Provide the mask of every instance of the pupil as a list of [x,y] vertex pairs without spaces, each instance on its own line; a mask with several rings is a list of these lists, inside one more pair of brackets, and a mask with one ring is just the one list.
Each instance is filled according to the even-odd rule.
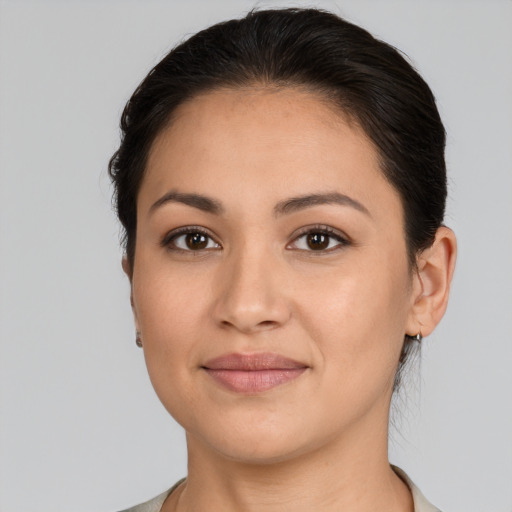
[[313,250],[319,250],[326,249],[329,244],[329,238],[327,235],[320,233],[315,233],[307,235],[307,243],[309,247]]
[[186,244],[189,249],[194,250],[202,249],[206,248],[207,244],[207,237],[200,233],[191,233],[186,236]]

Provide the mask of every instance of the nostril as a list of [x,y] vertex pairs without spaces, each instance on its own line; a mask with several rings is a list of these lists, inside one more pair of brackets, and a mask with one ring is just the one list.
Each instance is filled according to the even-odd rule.
[[273,327],[277,324],[275,321],[271,321],[269,320],[267,321],[263,321],[258,324],[258,326],[263,327]]
[[244,325],[240,322],[232,322],[228,320],[223,320],[220,324],[224,327],[235,327],[240,330],[246,332],[263,330],[272,329],[278,326],[280,322],[273,321],[271,320],[263,321],[253,324]]

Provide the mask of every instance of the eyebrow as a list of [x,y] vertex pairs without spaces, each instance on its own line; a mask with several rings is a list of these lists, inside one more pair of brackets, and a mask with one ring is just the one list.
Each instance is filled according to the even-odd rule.
[[[369,210],[363,204],[348,196],[337,192],[311,194],[295,197],[279,202],[273,209],[275,216],[287,215],[299,211],[315,206],[329,204],[333,204],[351,207],[371,217]],[[164,205],[172,202],[181,203],[198,209],[205,212],[217,215],[224,213],[224,209],[219,201],[203,195],[191,193],[181,193],[174,191],[170,191],[158,199],[150,208],[149,212],[150,214]]]
[[181,203],[198,209],[205,212],[219,215],[224,212],[222,205],[216,200],[202,195],[190,193],[181,193],[174,191],[170,191],[158,199],[150,208],[149,213],[153,213],[155,210],[166,204],[174,202]]
[[360,202],[346,195],[335,192],[329,192],[331,193],[312,194],[291,198],[277,204],[274,208],[274,215],[277,216],[289,214],[318,205],[333,204],[351,207],[371,217],[369,210]]

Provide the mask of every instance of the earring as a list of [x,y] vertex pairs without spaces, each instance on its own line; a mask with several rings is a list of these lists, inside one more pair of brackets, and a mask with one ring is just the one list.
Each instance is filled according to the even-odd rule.
[[416,335],[412,335],[406,334],[406,337],[411,341],[415,341],[419,343],[422,341],[423,337],[420,330]]
[[141,334],[138,330],[136,333],[136,341],[135,339],[136,344],[138,347],[142,347],[143,345],[141,337]]

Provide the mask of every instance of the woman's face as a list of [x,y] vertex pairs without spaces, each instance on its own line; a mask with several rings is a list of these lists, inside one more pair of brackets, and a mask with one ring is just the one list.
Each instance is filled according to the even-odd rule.
[[380,172],[375,148],[357,125],[349,122],[312,94],[291,89],[221,90],[204,94],[179,107],[171,125],[154,141],[138,200],[135,261],[132,276],[133,310],[142,338],[150,378],[161,401],[188,433],[189,443],[228,458],[247,461],[278,461],[357,437],[370,443],[387,435],[387,415],[397,363],[405,333],[411,329],[413,295],[404,236],[404,221],[400,197]]

